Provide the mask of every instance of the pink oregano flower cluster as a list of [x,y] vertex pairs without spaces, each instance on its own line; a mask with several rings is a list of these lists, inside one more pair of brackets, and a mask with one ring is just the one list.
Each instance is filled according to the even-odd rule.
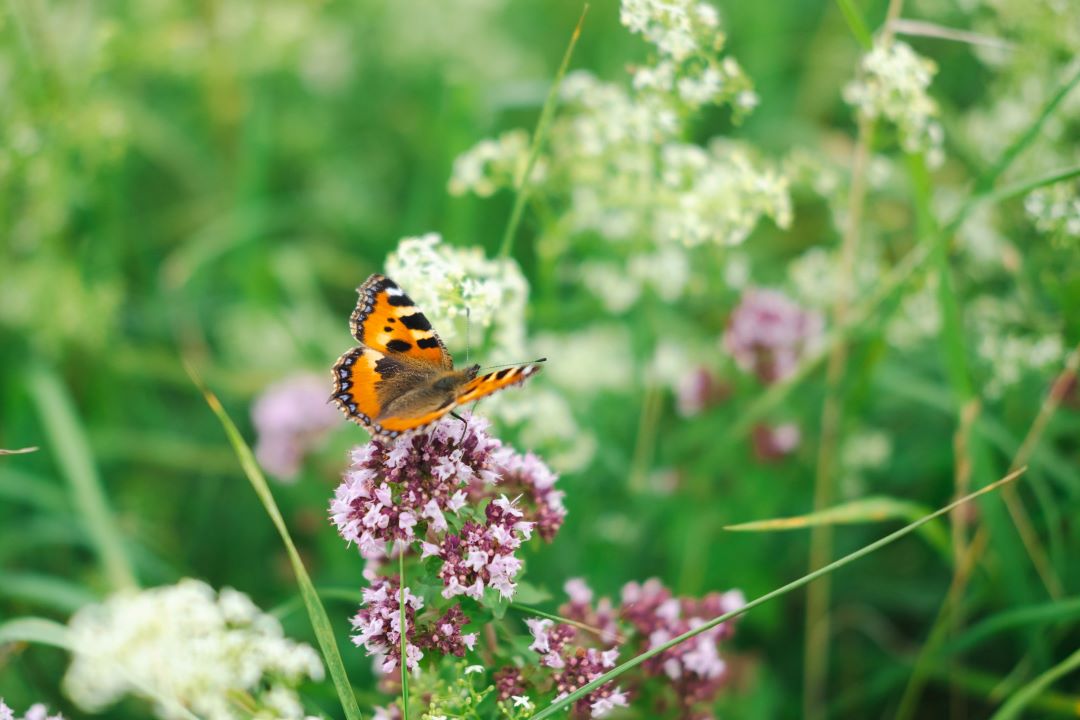
[[[559,608],[559,615],[587,626],[590,630],[545,619],[530,619],[526,621],[533,638],[530,648],[540,656],[540,671],[509,667],[497,671],[494,676],[500,699],[527,692],[530,686],[552,685],[558,699],[585,685],[616,665],[621,651],[630,657],[656,647],[723,614],[741,608],[746,602],[741,592],[713,593],[702,599],[676,598],[656,578],[641,584],[630,582],[623,589],[619,607],[604,597],[594,604],[592,593],[582,580],[576,579],[565,584],[570,601]],[[594,690],[573,704],[575,717],[602,718],[617,707],[625,707],[650,679],[663,678],[671,691],[661,693],[653,710],[659,716],[697,717],[694,713],[712,702],[728,681],[728,666],[720,654],[720,644],[733,634],[733,623],[723,623],[644,662],[639,673],[622,676],[629,688],[608,683]]]
[[730,317],[723,341],[725,347],[742,370],[754,373],[763,383],[770,384],[786,378],[794,372],[805,353],[815,348],[821,341],[825,323],[820,313],[803,308],[783,293],[775,290],[752,288],[745,292]]
[[[513,597],[522,562],[515,553],[536,529],[545,540],[552,540],[566,515],[562,493],[554,488],[557,477],[533,454],[521,455],[487,433],[487,420],[466,415],[466,425],[450,417],[392,440],[378,437],[351,451],[351,464],[330,505],[330,517],[342,537],[370,561],[364,576],[373,583],[364,595],[364,606],[354,619],[355,642],[382,659],[382,671],[391,673],[400,663],[399,593],[396,578],[378,577],[378,565],[387,558],[391,542],[397,544],[396,552],[418,551],[420,559],[438,558],[442,598],[465,596],[481,602],[490,587],[505,601]],[[460,656],[475,643],[475,635],[461,635],[461,629],[468,621],[456,606],[437,619],[419,628],[413,618],[424,602],[406,589],[406,666],[412,669],[428,648]]]

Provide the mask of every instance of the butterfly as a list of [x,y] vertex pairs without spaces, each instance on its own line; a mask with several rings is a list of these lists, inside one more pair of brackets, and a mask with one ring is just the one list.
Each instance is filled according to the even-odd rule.
[[433,422],[460,406],[522,381],[539,371],[542,360],[504,368],[479,376],[480,366],[475,364],[459,369],[454,368],[452,357],[426,317],[397,283],[383,275],[373,274],[358,289],[358,303],[350,318],[351,333],[360,345],[343,354],[333,367],[334,392],[331,398],[348,418],[375,434],[393,438],[404,432]]

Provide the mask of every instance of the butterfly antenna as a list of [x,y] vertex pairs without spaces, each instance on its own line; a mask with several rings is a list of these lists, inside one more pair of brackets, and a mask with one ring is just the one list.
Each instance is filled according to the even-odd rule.
[[481,371],[485,371],[499,368],[512,367],[528,364],[537,364],[547,362],[547,357],[543,357],[521,363],[523,362],[517,362],[495,365],[487,366],[481,369]]
[[471,342],[471,310],[467,305],[465,309],[466,321],[466,355],[465,364],[468,365]]

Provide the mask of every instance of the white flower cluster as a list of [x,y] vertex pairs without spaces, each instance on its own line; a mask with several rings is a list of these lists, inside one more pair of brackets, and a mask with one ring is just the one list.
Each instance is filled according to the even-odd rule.
[[1035,332],[1023,326],[1030,324],[1030,318],[1025,318],[1020,310],[1021,304],[1014,298],[999,298],[987,295],[976,299],[968,308],[972,323],[979,339],[976,353],[988,365],[990,377],[982,390],[987,398],[998,399],[1011,387],[1016,385],[1028,375],[1034,373],[1049,375],[1059,369],[1066,352],[1062,335],[1057,332]]
[[861,65],[861,76],[844,89],[844,99],[868,118],[883,118],[895,124],[899,134],[901,145],[905,151],[925,153],[928,165],[938,167],[944,160],[943,148],[944,131],[937,119],[939,111],[936,101],[928,95],[928,89],[937,70],[935,63],[917,54],[909,45],[897,40],[884,41],[878,40],[869,53],[864,56]]
[[479,247],[458,248],[443,243],[440,234],[431,233],[418,237],[403,238],[385,263],[386,273],[402,286],[429,318],[440,337],[446,342],[465,334],[466,312],[474,329],[484,332],[490,342],[491,351],[486,357],[496,362],[509,359],[518,360],[525,343],[525,309],[528,292],[528,285],[517,264],[511,259],[488,260]]
[[[497,139],[485,139],[455,159],[447,192],[456,196],[472,193],[480,197],[489,197],[502,187],[513,187],[524,170],[527,162],[529,147],[529,134],[521,128],[505,132]],[[544,170],[541,163],[533,168],[531,176],[534,183],[542,182]]]
[[191,713],[210,720],[237,720],[254,715],[236,703],[239,696],[258,708],[254,717],[279,720],[304,717],[295,687],[306,679],[322,680],[324,668],[314,648],[285,638],[279,620],[260,611],[245,594],[227,588],[218,593],[203,582],[187,578],[176,585],[114,595],[101,604],[84,607],[73,616],[69,624],[73,658],[63,682],[66,694],[83,710],[97,713],[129,693],[154,701],[156,716],[165,720],[190,717]]
[[745,144],[715,139],[707,148],[677,140],[683,131],[682,114],[662,95],[637,93],[632,96],[618,86],[603,82],[583,71],[566,78],[563,90],[566,112],[551,128],[550,182],[569,188],[568,227],[576,233],[593,232],[615,242],[644,237],[658,246],[670,243],[691,247],[709,242],[730,246],[742,242],[761,217],[771,217],[779,226],[786,226],[792,217],[787,180],[774,169],[754,159]]
[[1034,191],[1025,198],[1024,206],[1027,214],[1040,232],[1076,239],[1080,239],[1080,185],[1074,182],[1058,183]]
[[633,83],[636,90],[655,90],[676,97],[689,107],[696,108],[708,103],[718,103],[731,100],[737,113],[746,113],[758,103],[744,72],[732,57],[718,57],[726,39],[720,29],[719,15],[713,5],[693,0],[623,0],[620,10],[620,21],[632,32],[641,35],[655,47],[659,56],[654,64],[635,69]]
[[22,717],[16,718],[12,709],[5,704],[4,700],[0,697],[0,720],[63,720],[63,716],[58,713],[55,715],[50,715],[45,705],[38,703],[31,706]]
[[[734,59],[722,55],[723,39],[715,9],[706,4],[679,0],[624,0],[621,7],[622,23],[657,47],[657,63],[636,69],[631,87],[603,81],[583,70],[570,73],[561,84],[561,110],[552,124],[542,174],[534,189],[563,211],[541,244],[553,246],[565,244],[569,238],[598,234],[633,255],[646,253],[649,248],[673,245],[679,249],[711,243],[730,245],[742,242],[762,217],[771,217],[780,227],[790,223],[791,208],[786,177],[737,143],[714,141],[706,148],[682,140],[694,110],[707,103],[731,103],[737,117],[757,104],[748,80]],[[497,187],[507,185],[525,155],[522,140],[505,135],[497,141],[485,140],[458,160],[451,186],[455,191],[488,194]],[[631,304],[640,293],[631,288],[619,296]],[[631,284],[640,288],[645,279],[634,276]],[[677,291],[665,300],[678,299]]]

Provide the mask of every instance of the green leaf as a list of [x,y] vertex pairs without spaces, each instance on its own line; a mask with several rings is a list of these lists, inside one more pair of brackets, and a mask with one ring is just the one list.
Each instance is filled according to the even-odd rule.
[[1023,710],[1044,690],[1054,682],[1067,674],[1080,668],[1080,648],[1067,658],[1043,673],[1021,688],[992,716],[991,720],[1009,720],[1020,717]]
[[32,573],[14,573],[0,571],[0,596],[32,602],[44,607],[69,614],[85,605],[95,602],[98,598],[81,586],[62,578]]
[[[875,523],[900,519],[913,521],[929,513],[930,509],[920,504],[886,496],[873,496],[845,503],[816,512],[797,516],[756,521],[727,526],[724,530],[742,532],[766,532],[796,530],[821,525],[833,525]],[[947,531],[938,523],[927,523],[918,530],[947,560],[952,557]]]
[[0,625],[0,645],[18,642],[40,644],[71,650],[68,630],[66,626],[55,621],[47,619],[34,617],[26,617],[12,620]]
[[540,588],[526,581],[522,580],[517,583],[517,589],[514,598],[514,604],[520,604],[527,605],[541,603],[549,601],[552,597],[548,591]]
[[83,429],[77,417],[70,394],[53,371],[37,364],[28,371],[28,382],[30,393],[43,423],[50,449],[68,482],[72,495],[74,507],[82,514],[88,533],[113,590],[133,588],[138,586],[130,561],[125,552],[118,526],[110,508]]
[[490,610],[496,620],[500,620],[504,617],[506,612],[510,605],[510,601],[502,597],[501,593],[497,590],[491,587],[487,587],[484,591],[483,598],[481,602],[482,606]]
[[212,410],[221,423],[244,472],[280,535],[296,577],[299,588],[318,642],[339,698],[348,720],[361,720],[362,716],[346,672],[327,613],[301,559],[267,482],[249,447],[216,396],[204,386],[200,377],[193,367],[185,361],[186,370]]

